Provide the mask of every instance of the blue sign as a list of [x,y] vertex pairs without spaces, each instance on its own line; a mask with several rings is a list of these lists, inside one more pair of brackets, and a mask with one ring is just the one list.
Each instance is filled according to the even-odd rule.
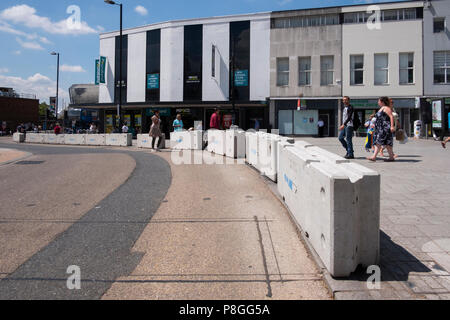
[[159,89],[159,81],[160,75],[158,74],[148,74],[147,77],[147,89]]
[[243,87],[248,86],[248,70],[236,70],[235,72],[234,79],[236,88],[237,87]]

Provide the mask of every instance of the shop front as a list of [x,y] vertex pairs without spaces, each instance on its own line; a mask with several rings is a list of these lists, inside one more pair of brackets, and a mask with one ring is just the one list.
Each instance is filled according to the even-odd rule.
[[275,123],[280,132],[281,135],[292,136],[318,136],[318,121],[321,120],[324,122],[324,136],[331,137],[335,137],[337,134],[337,116],[338,100],[330,99],[310,100],[306,99],[301,101],[299,109],[298,100],[275,100]]

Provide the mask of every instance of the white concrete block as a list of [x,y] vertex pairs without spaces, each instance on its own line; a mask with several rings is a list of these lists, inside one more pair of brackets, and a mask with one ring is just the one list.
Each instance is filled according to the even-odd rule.
[[128,133],[129,134],[126,133],[122,134],[106,134],[106,145],[109,146],[131,146],[132,144],[132,134]]
[[277,135],[270,134],[258,132],[258,153],[259,169],[261,173],[270,179],[275,182],[277,181],[278,143],[281,139],[281,137]]
[[170,147],[175,150],[203,150],[203,130],[195,130],[193,131],[185,131],[171,132]]
[[[149,134],[141,134],[137,135],[137,146],[138,148],[151,149],[152,147],[152,145],[153,137],[149,136]],[[162,137],[158,139],[162,139],[162,141],[160,145],[160,149],[165,149],[167,146],[167,142],[164,135]],[[155,149],[157,146],[159,141],[157,140],[154,145]]]
[[104,134],[86,134],[86,145],[95,146],[105,146],[106,144],[106,135]]
[[260,167],[259,166],[259,160],[258,151],[259,147],[258,140],[258,134],[254,133],[247,133],[246,136],[246,161],[247,163],[255,168],[259,171]]
[[66,134],[64,140],[65,144],[68,145],[85,145],[86,143],[86,134]]
[[13,134],[13,141],[18,143],[22,143],[25,142],[25,134],[23,133],[19,133],[17,132]]
[[207,151],[220,155],[225,155],[226,153],[226,132],[223,130],[210,129],[209,131],[208,129],[208,142]]
[[226,156],[232,158],[240,159],[244,159],[246,155],[246,135],[244,131],[240,129],[236,130],[226,130]]
[[43,135],[45,134],[35,133],[27,133],[25,136],[25,142],[28,143],[43,143],[44,136]]
[[298,224],[305,233],[312,246],[328,270],[335,277],[347,276],[354,271],[359,264],[366,266],[378,264],[379,258],[379,227],[380,205],[380,177],[378,173],[355,163],[342,162],[336,156],[307,144],[296,143],[294,146],[281,141],[280,146],[278,189]]

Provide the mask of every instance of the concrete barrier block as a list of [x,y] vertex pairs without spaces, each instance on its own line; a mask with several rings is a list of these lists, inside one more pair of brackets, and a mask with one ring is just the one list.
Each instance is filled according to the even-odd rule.
[[203,130],[195,130],[193,131],[180,131],[171,133],[170,144],[171,148],[175,150],[203,150]]
[[226,156],[231,158],[238,159],[242,159],[246,157],[246,135],[244,131],[239,129],[240,130],[226,130],[226,143],[225,141],[226,148]]
[[212,129],[208,130],[208,142],[207,151],[220,155],[225,155],[226,153],[226,132],[222,130],[219,130]]
[[377,264],[379,260],[379,226],[380,204],[380,178],[379,174],[369,169],[354,163],[336,161],[335,157],[327,158],[329,154],[311,147],[302,148],[297,145],[293,146],[282,142],[280,148],[278,189],[297,223],[305,233],[309,241],[333,277],[349,276],[359,264],[366,266]]
[[132,144],[132,134],[128,133],[129,134],[125,133],[121,134],[106,134],[106,145],[109,146],[131,146]]
[[[137,135],[137,146],[138,148],[151,149],[152,147],[152,142],[154,138],[150,136],[147,134],[141,134]],[[158,139],[162,139],[162,141],[160,145],[160,149],[164,149],[167,148],[167,142],[164,135]],[[155,145],[154,143],[155,149],[157,146],[159,141],[155,141]]]
[[64,134],[57,135],[55,134],[42,134],[43,138],[43,143],[46,144],[64,144]]
[[278,144],[281,140],[280,136],[272,134],[258,133],[258,153],[259,169],[261,173],[270,179],[275,182],[277,181],[278,155]]
[[258,138],[258,134],[254,133],[247,133],[246,138],[247,142],[246,143],[246,160],[248,164],[252,166],[259,171],[260,170],[259,161],[258,148],[259,150]]
[[65,144],[68,145],[86,145],[86,134],[66,134],[64,140]]
[[86,141],[86,145],[95,146],[105,146],[106,144],[106,135],[104,134],[86,134],[86,138],[85,136]]
[[27,133],[25,136],[25,142],[28,143],[37,143],[42,144],[44,139],[44,138],[43,134],[37,133]]
[[19,133],[17,132],[13,134],[13,141],[18,143],[22,143],[25,142],[25,134],[23,133]]

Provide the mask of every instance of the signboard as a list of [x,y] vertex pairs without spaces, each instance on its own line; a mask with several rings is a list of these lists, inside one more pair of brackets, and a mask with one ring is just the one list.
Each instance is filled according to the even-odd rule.
[[199,76],[195,75],[191,76],[188,76],[186,80],[186,82],[187,84],[200,83],[200,81]]
[[243,87],[248,86],[248,70],[236,70],[235,72],[234,79],[236,88],[237,87]]
[[160,75],[158,74],[148,74],[147,77],[147,89],[159,89]]
[[355,108],[362,109],[379,109],[378,101],[376,100],[354,99],[356,100],[350,100],[351,105]]
[[154,115],[153,111],[158,110],[160,111],[160,116],[171,116],[171,108],[150,108],[146,109],[146,116],[150,116],[150,117]]
[[106,82],[106,57],[101,56],[100,59],[96,59],[95,62],[95,83],[96,85],[101,84],[105,84]]
[[440,100],[436,101],[433,101],[432,104],[432,127],[435,128],[441,129],[442,127],[442,101]]
[[450,98],[445,98],[445,104],[448,105],[446,104],[450,105]]

